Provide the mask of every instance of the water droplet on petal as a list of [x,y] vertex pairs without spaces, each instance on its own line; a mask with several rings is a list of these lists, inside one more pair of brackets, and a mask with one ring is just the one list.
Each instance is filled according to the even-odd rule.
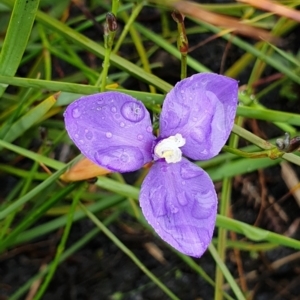
[[118,109],[114,106],[112,107],[111,108],[111,112],[115,113],[117,110]]
[[77,139],[80,137],[78,136],[80,135],[76,134],[73,136]]
[[99,111],[101,110],[101,107],[97,107],[96,110]]
[[175,206],[171,204],[170,207],[170,209],[171,213],[176,214],[178,212],[178,208]]
[[181,182],[183,186],[184,185],[187,183],[184,181]]
[[121,147],[119,146],[111,146],[98,151],[95,154],[95,159],[98,164],[104,167],[114,171],[123,172],[127,172],[139,169],[144,163],[144,157],[140,150],[136,147],[126,146]]
[[89,140],[91,140],[93,137],[93,135],[91,131],[86,130],[86,132],[85,137]]
[[163,164],[163,166],[162,164],[160,168],[162,172],[167,172],[168,168],[166,164]]
[[107,138],[111,138],[112,137],[112,133],[110,132],[106,132],[106,136]]
[[209,190],[201,192],[195,193],[194,197],[194,201],[192,211],[193,218],[194,217],[198,219],[201,219],[210,217],[215,209],[215,205],[216,205],[215,201],[215,197],[212,191]]
[[84,140],[80,139],[79,142],[82,144],[84,144]]
[[72,116],[75,118],[78,118],[81,114],[81,113],[78,108],[74,108],[72,112]]
[[129,159],[128,155],[126,154],[122,154],[120,157],[121,162],[126,163]]
[[150,205],[152,209],[152,211],[155,217],[157,217],[157,218],[168,214],[168,210],[166,206],[167,191],[163,186],[159,186],[157,187],[153,187],[150,192],[149,198],[150,202]]
[[139,134],[137,137],[139,141],[140,139],[140,141],[143,140],[143,135]]
[[186,193],[184,192],[179,192],[177,196],[177,199],[180,204],[180,205],[184,206],[188,203],[188,199]]
[[116,119],[120,119],[121,115],[118,113],[117,113],[114,115]]
[[121,109],[121,113],[125,119],[126,119],[132,122],[138,122],[142,120],[144,118],[145,114],[145,110],[144,105],[136,101],[129,101],[125,103],[124,103]]
[[153,128],[152,130],[152,126],[149,126],[146,128],[147,132],[152,132]]
[[197,177],[202,175],[203,171],[203,170],[197,167],[195,166],[197,165],[192,165],[188,163],[183,163],[180,169],[180,175],[182,179],[189,179]]
[[124,127],[125,125],[125,123],[124,122],[120,122],[119,125],[120,127]]

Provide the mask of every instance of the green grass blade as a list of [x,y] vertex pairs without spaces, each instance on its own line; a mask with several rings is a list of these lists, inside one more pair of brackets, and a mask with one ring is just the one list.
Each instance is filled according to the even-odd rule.
[[56,172],[36,187],[32,189],[32,190],[22,197],[15,201],[10,205],[6,208],[4,210],[0,211],[0,220],[4,219],[6,217],[11,213],[29,201],[39,193],[41,192],[47,187],[57,180],[62,173],[67,169],[67,166],[63,168]]
[[[161,47],[172,55],[180,60],[181,59],[181,55],[177,48],[161,37],[157,34],[138,23],[135,23],[135,28],[148,39],[152,41]],[[200,72],[211,72],[209,69],[200,63],[195,59],[189,56],[187,58],[187,65],[194,69],[195,71]],[[179,76],[178,79],[179,81]]]
[[17,138],[21,136],[24,132],[30,128],[44,116],[54,104],[55,104],[56,100],[54,96],[50,96],[35,107],[33,108],[27,113],[14,123],[8,131],[4,138],[5,141],[10,142],[14,141]]
[[[23,55],[26,48],[35,18],[39,3],[39,0],[32,0],[28,1],[22,0],[15,0],[12,13],[9,24],[1,51],[0,56],[0,75],[14,76],[20,64]],[[7,86],[8,85],[0,85],[0,97],[2,96]]]
[[212,243],[209,246],[209,250],[219,268],[220,268],[223,274],[233,291],[236,297],[236,299],[241,300],[246,300],[246,299],[241,291],[239,287],[235,281],[227,267],[223,261],[218,254],[217,250],[216,249]]
[[132,259],[135,264],[150,278],[156,285],[160,287],[162,291],[164,291],[171,299],[175,299],[178,300],[180,299],[164,285],[153,273],[149,271],[141,261],[135,256],[133,252],[128,249],[107,227],[93,214],[82,205],[80,205],[82,209],[86,214],[94,223],[106,236],[112,240],[114,244],[118,246],[128,257]]
[[[82,186],[79,191],[80,192],[77,191],[72,202],[72,204],[69,212],[67,218],[67,222],[60,242],[56,251],[56,253],[54,259],[51,264],[50,267],[49,271],[45,279],[33,299],[34,300],[39,300],[43,296],[53,277],[58,267],[63,252],[64,252],[67,240],[69,236],[70,232],[73,222],[73,217],[77,206],[83,191],[84,186]],[[72,185],[69,185],[68,188],[72,187]]]
[[[67,220],[67,216],[63,216],[59,217],[41,225],[39,225],[25,231],[20,235],[13,241],[11,243],[12,246],[27,242],[31,240],[49,233],[60,228],[60,227],[65,226]],[[124,197],[117,195],[111,195],[113,196],[108,196],[101,200],[89,205],[88,209],[93,213],[97,213],[110,207],[115,206],[124,200]],[[75,222],[81,220],[87,215],[82,211],[80,210],[75,212],[73,220]]]
[[10,242],[12,241],[27,228],[30,226],[45,214],[45,212],[60,200],[67,196],[71,191],[75,189],[77,185],[75,184],[71,184],[66,187],[53,195],[51,198],[44,202],[41,206],[37,208],[26,217],[7,237],[7,238],[2,241],[0,247],[0,253],[4,250],[10,247]]
[[248,238],[253,241],[267,241],[274,244],[279,245],[285,246],[293,248],[300,250],[300,241],[298,240],[275,233],[256,227],[250,225],[224,216],[218,215],[216,225],[220,227],[225,228],[244,235]]

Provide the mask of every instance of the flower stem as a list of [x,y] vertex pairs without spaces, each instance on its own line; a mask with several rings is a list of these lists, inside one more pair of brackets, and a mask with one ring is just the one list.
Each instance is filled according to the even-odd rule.
[[117,27],[116,16],[112,13],[108,13],[106,16],[106,22],[104,26],[104,40],[105,54],[103,64],[102,63],[103,68],[102,72],[96,84],[98,86],[101,81],[101,86],[100,88],[101,92],[105,91],[106,81],[107,76],[110,64],[110,55],[112,51],[112,47]]
[[186,78],[187,74],[187,62],[188,44],[188,40],[186,34],[184,22],[184,15],[177,11],[173,11],[172,16],[174,20],[177,24],[178,34],[177,42],[177,46],[181,54],[181,79],[182,79]]
[[100,90],[101,92],[105,91],[106,81],[110,64],[110,57],[115,36],[117,28],[117,21],[116,16],[119,4],[119,0],[113,0],[112,3],[112,11],[111,13],[107,13],[106,17],[106,21],[104,27],[104,43],[105,51],[104,60],[102,65],[103,69],[101,74],[97,81],[96,86],[99,86],[101,82]]

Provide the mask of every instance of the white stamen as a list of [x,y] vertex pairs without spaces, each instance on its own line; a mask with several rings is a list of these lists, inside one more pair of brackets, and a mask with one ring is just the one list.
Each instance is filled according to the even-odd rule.
[[182,147],[186,142],[185,138],[183,138],[181,134],[176,134],[175,136],[171,136],[167,138],[162,140],[155,146],[154,151],[155,156],[159,158],[165,158],[166,163],[176,163],[180,161],[182,157],[182,153],[179,147]]

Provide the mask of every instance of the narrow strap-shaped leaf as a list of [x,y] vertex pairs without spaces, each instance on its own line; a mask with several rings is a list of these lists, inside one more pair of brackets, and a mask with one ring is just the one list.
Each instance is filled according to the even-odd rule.
[[[27,45],[28,41],[35,18],[39,3],[39,0],[32,0],[28,1],[22,0],[15,0],[13,9],[8,28],[0,55],[0,75],[14,76],[18,68]],[[0,85],[0,98],[5,90],[8,85]]]
[[8,131],[4,138],[5,141],[10,142],[14,141],[14,140],[20,136],[33,125],[38,121],[40,120],[42,116],[46,114],[50,108],[54,105],[56,101],[56,97],[52,95],[43,101],[27,113],[14,123]]

